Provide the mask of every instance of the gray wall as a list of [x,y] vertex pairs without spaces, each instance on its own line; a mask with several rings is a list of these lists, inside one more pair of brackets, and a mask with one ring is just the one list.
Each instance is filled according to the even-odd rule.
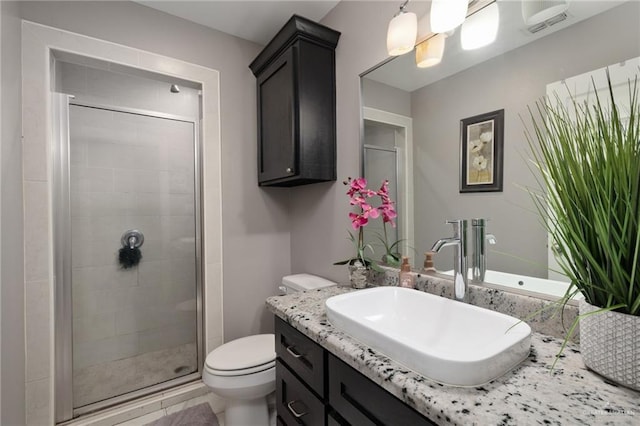
[[[547,277],[547,235],[541,224],[529,195],[522,187],[531,186],[536,187],[536,183],[524,160],[528,151],[521,117],[528,118],[527,107],[545,95],[547,84],[640,55],[640,36],[638,28],[640,2],[630,2],[624,5],[555,33],[412,93],[412,109],[414,121],[414,185],[416,218],[424,218],[415,222],[415,246],[419,253],[428,250],[437,239],[450,234],[450,227],[444,223],[446,219],[481,217],[490,218],[487,231],[496,235],[499,244],[490,248],[488,264],[491,269],[542,277]],[[503,108],[505,109],[504,166],[504,191],[497,193],[460,194],[458,190],[459,132],[459,120],[468,117]],[[441,269],[452,269],[452,255],[446,250],[436,257],[436,268]],[[617,29],[603,32],[603,28]]]
[[366,78],[362,78],[362,105],[368,107],[377,109],[409,117],[411,117],[411,94],[403,90],[372,80]]
[[21,114],[21,56],[20,5],[16,2],[1,1],[0,5],[1,25],[1,112],[1,210],[0,214],[1,254],[1,296],[0,319],[1,373],[0,386],[1,403],[0,425],[20,425],[25,423],[25,349],[24,326],[23,229]]
[[282,276],[290,273],[289,191],[261,189],[257,186],[256,147],[255,80],[247,66],[262,48],[258,45],[131,2],[23,2],[24,19],[168,56],[215,69],[220,71],[223,208],[224,333],[226,341],[246,335],[271,330],[273,321],[264,308],[264,300],[277,292],[277,286]]

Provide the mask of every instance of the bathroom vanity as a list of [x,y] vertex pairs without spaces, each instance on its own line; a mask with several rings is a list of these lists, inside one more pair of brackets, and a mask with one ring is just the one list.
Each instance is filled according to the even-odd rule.
[[416,373],[340,331],[328,322],[324,303],[327,298],[355,290],[343,286],[268,298],[267,305],[276,317],[277,389],[277,407],[280,424],[358,425],[375,424],[524,424],[634,424],[638,421],[640,393],[611,384],[601,377],[587,370],[583,363],[577,345],[569,344],[554,369],[550,368],[562,343],[561,339],[536,332],[532,334],[531,352],[527,360],[510,372],[483,386],[467,388],[442,385]]
[[431,421],[384,390],[280,318],[276,316],[275,325],[277,362],[276,367],[276,398],[279,424],[288,425],[299,424],[298,419],[303,420],[304,424],[322,425],[326,417],[329,425],[351,424],[356,425],[394,424],[413,425],[434,425]]

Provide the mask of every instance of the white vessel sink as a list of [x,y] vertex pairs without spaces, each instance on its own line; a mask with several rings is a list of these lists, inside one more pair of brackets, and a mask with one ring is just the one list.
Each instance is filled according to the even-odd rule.
[[511,316],[415,290],[397,287],[378,287],[348,293],[331,297],[325,301],[329,321],[337,328],[414,371],[443,384],[459,386],[479,386],[499,377],[512,369],[529,355],[531,329],[529,325]]

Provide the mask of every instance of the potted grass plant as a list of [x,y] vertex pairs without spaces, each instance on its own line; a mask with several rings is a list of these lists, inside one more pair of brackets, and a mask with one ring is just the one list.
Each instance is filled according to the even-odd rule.
[[605,95],[592,94],[587,103],[574,100],[567,105],[554,98],[539,102],[530,112],[533,132],[526,132],[532,155],[532,163],[538,180],[538,188],[532,191],[533,199],[557,250],[558,263],[572,283],[561,302],[562,306],[577,292],[581,292],[585,300],[580,302],[580,315],[569,331],[567,338],[571,336],[579,321],[581,354],[587,367],[614,381],[640,391],[640,223],[640,122],[638,100],[638,78],[628,84],[629,108],[616,105],[611,81],[607,71],[608,91]]

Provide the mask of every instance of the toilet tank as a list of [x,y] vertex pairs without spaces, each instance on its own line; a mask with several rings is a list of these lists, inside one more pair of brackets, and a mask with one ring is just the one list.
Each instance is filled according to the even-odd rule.
[[282,284],[279,288],[281,294],[287,294],[293,292],[310,290],[323,288],[338,285],[334,282],[312,274],[301,273],[303,274],[297,274],[285,276],[282,279]]

